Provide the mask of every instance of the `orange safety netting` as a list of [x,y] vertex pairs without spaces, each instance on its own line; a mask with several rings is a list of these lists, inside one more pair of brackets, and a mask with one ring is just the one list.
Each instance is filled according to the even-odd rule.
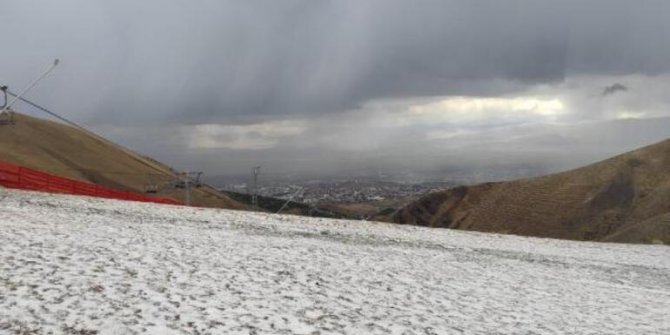
[[127,191],[119,190],[53,175],[10,163],[0,161],[0,185],[9,188],[39,191],[53,193],[59,193],[89,196],[134,201],[160,203],[163,204],[180,204],[179,202],[172,199],[157,197],[153,197]]

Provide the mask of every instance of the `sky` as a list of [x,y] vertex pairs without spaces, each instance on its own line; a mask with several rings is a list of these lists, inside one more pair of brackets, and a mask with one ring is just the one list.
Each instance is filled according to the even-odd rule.
[[[26,97],[113,140],[180,169],[201,170],[210,175],[246,174],[253,165],[264,165],[264,171],[280,174],[349,175],[364,172],[438,175],[456,167],[473,170],[494,166],[537,166],[552,171],[571,168],[670,137],[670,2],[662,0],[553,0],[330,0],[176,0],[112,1],[90,0],[0,0],[4,30],[0,69],[0,82],[18,92],[58,57],[62,63]],[[17,105],[15,109],[36,115],[28,106]]]

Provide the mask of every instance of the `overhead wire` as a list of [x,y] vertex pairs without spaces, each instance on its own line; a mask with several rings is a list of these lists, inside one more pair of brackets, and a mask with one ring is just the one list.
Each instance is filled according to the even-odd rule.
[[80,125],[46,108],[23,97],[18,97],[19,96],[8,89],[4,90],[10,95],[17,97],[21,101],[48,114],[70,125],[86,132],[91,133],[87,129]]
[[[22,97],[11,91],[5,86],[1,86],[5,96],[5,102],[2,108],[6,107],[7,101],[7,96],[8,94],[14,97],[18,100],[52,116],[65,123],[89,134],[96,135],[84,127],[71,120],[68,119],[26,98]],[[147,176],[151,178],[172,180],[175,177],[160,173],[137,173],[116,171],[96,170],[92,169],[70,168],[62,168],[58,169],[53,169],[59,171],[70,171],[91,172],[105,174]]]

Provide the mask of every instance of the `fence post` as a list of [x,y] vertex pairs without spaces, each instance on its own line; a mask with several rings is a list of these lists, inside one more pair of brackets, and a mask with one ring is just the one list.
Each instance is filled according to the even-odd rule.
[[23,187],[22,182],[22,172],[23,168],[19,166],[17,174],[18,176],[18,187],[21,188]]

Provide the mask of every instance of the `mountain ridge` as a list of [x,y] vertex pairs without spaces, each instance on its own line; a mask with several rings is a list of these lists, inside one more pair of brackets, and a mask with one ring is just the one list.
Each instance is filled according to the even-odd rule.
[[[55,175],[93,183],[113,188],[144,193],[147,187],[153,185],[165,186],[160,188],[158,195],[180,201],[184,200],[183,190],[166,186],[180,178],[179,173],[163,163],[139,154],[127,148],[107,140],[100,136],[84,129],[49,120],[34,117],[19,113],[14,113],[15,124],[0,125],[0,159]],[[191,200],[193,205],[200,206],[236,209],[247,209],[246,205],[234,200],[210,186],[204,184],[200,188],[192,188]]]
[[541,177],[457,187],[444,191],[427,195],[399,210],[391,220],[396,223],[479,231],[565,239],[648,243],[670,243],[670,234],[666,214],[670,213],[670,139],[576,169]]

